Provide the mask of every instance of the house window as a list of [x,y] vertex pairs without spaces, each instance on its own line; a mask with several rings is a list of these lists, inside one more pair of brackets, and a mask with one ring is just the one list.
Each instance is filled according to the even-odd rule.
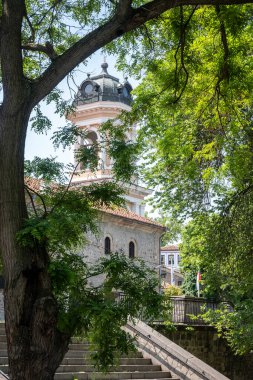
[[164,265],[165,263],[165,255],[161,255],[161,264]]
[[168,265],[174,265],[174,255],[169,255],[168,258]]
[[111,241],[110,237],[106,237],[105,240],[104,248],[104,252],[105,254],[109,254],[111,251]]
[[131,241],[129,244],[129,258],[134,258],[135,256],[135,246],[134,242]]
[[180,279],[178,282],[178,286],[182,286],[182,281]]

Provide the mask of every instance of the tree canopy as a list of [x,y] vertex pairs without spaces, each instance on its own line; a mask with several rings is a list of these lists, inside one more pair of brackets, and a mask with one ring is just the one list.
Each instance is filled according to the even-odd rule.
[[[146,151],[145,177],[153,187],[157,189],[155,198],[163,210],[172,210],[175,216],[192,215],[195,211],[217,209],[235,192],[245,191],[251,187],[252,175],[252,122],[251,118],[252,88],[252,60],[251,56],[252,46],[252,5],[236,7],[178,8],[170,12],[156,30],[156,34],[152,36],[152,29],[158,27],[155,23],[151,25],[150,42],[146,37],[143,50],[147,73],[141,84],[136,90],[137,100],[134,105],[134,112],[144,120],[139,137]],[[154,47],[149,54],[149,43]],[[134,70],[141,69],[135,66]]]
[[203,295],[222,301],[226,301],[233,305],[234,312],[224,310],[208,316],[219,330],[224,332],[233,348],[240,353],[252,350],[252,235],[252,169],[253,165],[252,102],[252,51],[253,47],[252,32],[253,9],[251,5],[229,6],[217,5],[213,7],[179,7],[165,14],[161,23],[151,21],[142,42],[142,48],[131,70],[137,73],[142,68],[146,69],[146,76],[136,91],[137,99],[134,106],[133,119],[142,119],[139,139],[146,157],[143,167],[145,178],[151,186],[156,188],[154,203],[165,213],[180,221],[191,220],[184,231],[182,248],[183,256],[182,264],[185,275],[193,280],[187,283],[188,292],[192,292],[190,282],[196,281],[196,273],[200,269],[203,274]]

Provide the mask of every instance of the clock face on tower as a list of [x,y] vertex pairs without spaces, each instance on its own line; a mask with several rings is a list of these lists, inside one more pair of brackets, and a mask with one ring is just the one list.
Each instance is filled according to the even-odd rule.
[[83,96],[88,97],[92,96],[94,91],[94,87],[92,83],[93,82],[87,81],[89,82],[85,82],[82,86],[81,91]]

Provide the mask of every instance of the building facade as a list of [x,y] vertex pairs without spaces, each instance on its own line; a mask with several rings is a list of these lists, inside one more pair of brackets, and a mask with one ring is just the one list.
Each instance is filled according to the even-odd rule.
[[183,282],[183,276],[180,271],[180,253],[178,245],[168,245],[161,248],[160,260],[161,270],[161,278],[165,288],[168,284],[171,285],[181,286]]
[[[124,196],[126,203],[126,208],[108,209],[100,209],[98,223],[99,233],[96,235],[91,232],[87,234],[87,243],[83,248],[81,254],[87,262],[94,263],[99,259],[110,252],[122,252],[132,258],[142,258],[149,266],[158,270],[160,262],[160,238],[165,229],[161,224],[144,217],[145,207],[145,197],[152,192],[134,180],[132,182],[124,185],[126,192]],[[88,167],[85,171],[77,161],[77,172],[72,182],[75,187],[113,180],[113,163],[107,152],[106,146],[103,141],[103,136],[101,132],[101,125],[108,120],[114,120],[115,128],[120,128],[120,123],[116,120],[122,111],[130,112],[132,100],[131,92],[132,87],[126,78],[122,85],[117,77],[111,76],[108,72],[108,65],[105,61],[101,66],[102,70],[100,74],[95,76],[88,76],[80,85],[75,101],[76,108],[74,113],[69,116],[70,120],[81,129],[85,131],[86,139],[80,139],[74,149],[78,150],[81,145],[97,144],[102,147],[98,150],[99,168],[94,174]],[[136,125],[130,127],[127,139],[134,141],[136,134]]]

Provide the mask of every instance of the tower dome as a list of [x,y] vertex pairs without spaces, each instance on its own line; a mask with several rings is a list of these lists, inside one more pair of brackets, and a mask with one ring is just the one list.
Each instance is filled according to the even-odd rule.
[[122,85],[119,81],[119,79],[109,74],[107,70],[108,66],[108,62],[103,62],[101,66],[102,70],[100,74],[92,77],[88,74],[87,78],[83,81],[79,88],[78,92],[75,99],[75,104],[79,105],[92,103],[100,101],[106,101],[119,102],[130,106],[132,102],[132,97],[131,95],[132,87],[128,81],[125,81]]

